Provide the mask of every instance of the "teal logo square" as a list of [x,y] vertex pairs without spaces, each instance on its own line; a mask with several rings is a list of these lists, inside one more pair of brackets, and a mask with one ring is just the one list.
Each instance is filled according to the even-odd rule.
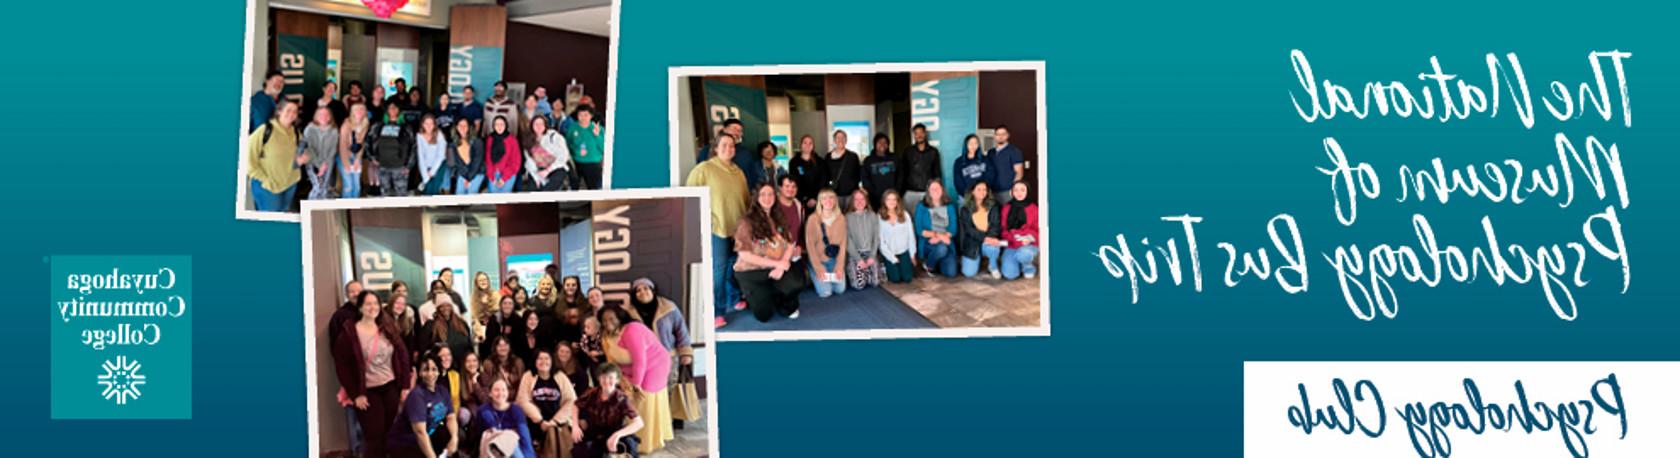
[[191,419],[192,395],[191,257],[187,256],[55,256],[51,258],[51,419]]

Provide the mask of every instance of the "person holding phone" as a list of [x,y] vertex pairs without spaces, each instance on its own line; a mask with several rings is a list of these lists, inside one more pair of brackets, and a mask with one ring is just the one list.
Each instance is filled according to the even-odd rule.
[[837,194],[832,190],[824,189],[818,194],[818,206],[809,217],[805,225],[805,239],[812,282],[819,297],[825,298],[837,294],[843,294],[846,290],[846,281],[838,272],[846,267],[848,239],[846,220],[839,207]]

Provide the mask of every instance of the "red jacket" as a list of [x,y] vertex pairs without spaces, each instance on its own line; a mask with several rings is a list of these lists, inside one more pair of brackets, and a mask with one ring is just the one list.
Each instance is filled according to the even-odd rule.
[[[485,160],[487,165],[486,174],[487,179],[496,180],[516,180],[521,170],[522,150],[518,141],[518,136],[511,133],[503,138],[505,153],[500,161],[491,161],[491,155],[492,145],[485,145]],[[494,142],[494,135],[486,140]]]
[[[334,366],[340,383],[348,396],[352,399],[365,394],[368,388],[365,381],[366,371],[366,356],[361,346],[355,320],[347,320],[333,345]],[[412,367],[408,351],[401,338],[393,333],[386,326],[381,326],[381,332],[393,347],[391,364],[394,377],[393,382],[403,389],[407,389],[411,380]]]
[[1008,227],[1008,216],[1015,201],[1003,205],[1000,218],[1004,225],[1002,235],[1009,249],[1017,249],[1029,245],[1038,246],[1038,213],[1036,204],[1027,204],[1025,209],[1026,221],[1023,226],[1012,228]]

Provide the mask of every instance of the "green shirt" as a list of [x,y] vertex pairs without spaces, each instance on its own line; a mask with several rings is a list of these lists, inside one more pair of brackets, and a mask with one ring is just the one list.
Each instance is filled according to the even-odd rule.
[[602,162],[604,157],[604,144],[603,135],[605,131],[604,127],[598,134],[595,128],[600,125],[592,121],[588,127],[578,123],[571,123],[565,134],[574,162],[583,163],[597,164]]
[[282,128],[275,130],[264,143],[264,133],[277,126],[272,122],[264,124],[251,134],[249,139],[248,160],[248,175],[262,185],[263,189],[273,193],[280,193],[300,181],[301,174],[295,160],[297,156],[299,139],[297,135],[292,129]]
[[744,172],[732,162],[723,160],[716,155],[698,165],[690,173],[684,185],[707,187],[710,191],[710,208],[712,231],[715,236],[726,238],[732,236],[740,219],[747,207],[749,201]]

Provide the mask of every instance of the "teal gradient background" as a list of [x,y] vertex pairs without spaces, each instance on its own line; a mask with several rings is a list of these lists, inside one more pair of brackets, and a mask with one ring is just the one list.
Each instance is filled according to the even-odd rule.
[[[1046,226],[1053,234],[1052,337],[724,344],[719,351],[720,436],[727,456],[1230,456],[1240,454],[1242,360],[1680,360],[1674,233],[1680,142],[1680,67],[1673,7],[1650,2],[1414,3],[1377,7],[1338,2],[1294,2],[1279,5],[1097,4],[1086,2],[629,2],[622,6],[614,145],[617,187],[663,187],[668,179],[667,66],[1025,59],[1046,61],[1050,209]],[[13,45],[0,78],[0,143],[9,172],[0,184],[8,241],[0,245],[0,274],[16,286],[22,317],[0,327],[0,347],[13,352],[11,376],[0,378],[0,406],[11,418],[0,439],[20,455],[64,447],[78,455],[300,456],[306,448],[299,237],[296,225],[233,219],[245,10],[241,1],[14,4],[0,20],[0,38]],[[1361,323],[1349,315],[1326,265],[1314,258],[1310,292],[1292,296],[1256,279],[1234,288],[1146,286],[1137,305],[1091,254],[1121,233],[1158,240],[1178,232],[1158,217],[1189,212],[1209,218],[1199,231],[1209,269],[1223,265],[1211,243],[1225,239],[1246,248],[1268,244],[1263,225],[1276,212],[1296,215],[1310,254],[1348,243],[1409,242],[1411,213],[1427,213],[1442,240],[1479,241],[1476,219],[1491,213],[1505,242],[1562,243],[1578,238],[1591,198],[1562,211],[1537,201],[1517,207],[1456,200],[1450,205],[1363,201],[1360,223],[1348,229],[1334,223],[1326,180],[1318,174],[1322,136],[1335,135],[1354,159],[1371,161],[1381,172],[1441,155],[1450,164],[1517,158],[1539,165],[1552,158],[1551,135],[1561,129],[1576,138],[1595,133],[1621,147],[1633,205],[1621,214],[1633,261],[1633,288],[1620,295],[1610,263],[1590,263],[1578,321],[1554,319],[1536,286],[1403,286],[1400,318]],[[180,254],[194,257],[194,404],[192,421],[49,421],[46,311],[49,255]],[[1296,84],[1287,53],[1305,49],[1320,77],[1348,81],[1410,79],[1438,55],[1446,71],[1481,80],[1483,54],[1517,52],[1536,91],[1545,81],[1584,81],[1589,51],[1617,49],[1634,53],[1627,66],[1634,107],[1633,129],[1590,118],[1561,124],[1543,117],[1528,131],[1510,115],[1448,123],[1394,119],[1303,124],[1288,101]]]

